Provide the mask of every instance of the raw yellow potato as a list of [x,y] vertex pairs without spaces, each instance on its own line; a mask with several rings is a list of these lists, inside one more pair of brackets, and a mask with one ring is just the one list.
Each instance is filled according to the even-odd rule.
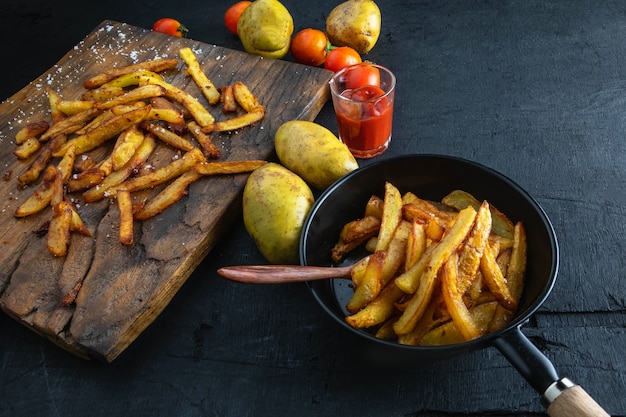
[[381,13],[379,8],[375,2],[371,0],[347,0],[337,6],[331,11],[326,20],[326,33],[331,43],[336,46],[350,46],[362,55],[370,51],[376,43],[380,34],[381,26]]
[[256,0],[244,10],[238,21],[238,35],[242,43],[245,50],[249,53],[259,55],[268,58],[282,59],[289,50],[291,38],[294,28],[293,18],[285,6],[277,0]]
[[255,242],[259,250],[270,263],[279,264],[297,264],[299,241],[302,228],[307,215],[314,201],[313,195],[307,184],[298,176],[281,165],[274,163],[268,163],[252,171],[246,183],[243,194],[243,218],[246,229]]
[[280,126],[275,135],[275,147],[277,155],[283,165],[298,175],[310,184],[322,191],[338,179],[358,168],[358,163],[348,149],[331,131],[320,125],[313,122],[296,120],[286,122]]

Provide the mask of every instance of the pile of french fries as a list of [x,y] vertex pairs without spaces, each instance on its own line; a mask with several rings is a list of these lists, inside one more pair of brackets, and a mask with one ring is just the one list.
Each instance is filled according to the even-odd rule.
[[509,218],[486,201],[481,202],[465,191],[454,190],[439,202],[424,200],[410,192],[403,194],[392,184],[387,181],[383,198],[372,196],[365,208],[364,216],[345,224],[332,251],[332,259],[338,263],[351,251],[364,244],[369,254],[352,266],[351,277],[356,290],[345,307],[349,313],[345,320],[353,327],[372,330],[377,338],[396,341],[400,344],[426,346],[448,345],[472,340],[502,328],[511,320],[517,308],[523,289],[526,266],[527,246],[525,230],[521,222],[513,223]]
[[[210,161],[220,158],[220,152],[211,139],[211,132],[236,130],[260,121],[264,117],[265,109],[244,83],[238,82],[219,91],[203,72],[191,48],[182,48],[178,52],[186,67],[185,74],[190,76],[210,106],[221,104],[224,112],[230,112],[233,116],[217,123],[207,107],[192,95],[165,81],[163,72],[176,71],[180,64],[178,59],[162,58],[107,70],[83,82],[84,94],[77,100],[63,99],[58,92],[48,89],[51,121],[39,120],[28,124],[17,132],[15,156],[29,165],[17,179],[19,188],[33,186],[33,192],[13,213],[18,218],[29,216],[51,207],[52,215],[47,228],[47,248],[54,256],[66,256],[72,231],[91,236],[74,203],[80,198],[87,204],[107,198],[116,200],[120,212],[119,239],[124,246],[133,244],[134,221],[148,219],[162,212],[185,195],[189,184],[205,176],[249,172],[267,162],[262,160]],[[174,149],[175,158],[167,164],[150,170],[141,168],[151,163],[150,158],[160,144]],[[138,201],[132,193],[159,187],[163,189]]]

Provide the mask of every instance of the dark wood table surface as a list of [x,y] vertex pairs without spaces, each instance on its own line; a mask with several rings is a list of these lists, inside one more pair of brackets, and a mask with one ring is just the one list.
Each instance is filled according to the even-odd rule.
[[[433,153],[463,157],[497,169],[529,191],[548,213],[560,242],[560,272],[551,295],[523,330],[553,363],[560,374],[580,384],[613,416],[626,416],[626,287],[623,268],[626,236],[626,3],[622,1],[530,1],[379,1],[384,20],[380,41],[366,58],[391,68],[398,78],[392,145],[382,158],[411,153]],[[314,301],[304,284],[253,286],[225,281],[215,273],[223,265],[264,263],[240,220],[232,227],[151,326],[111,364],[79,359],[40,337],[5,315],[0,313],[0,416],[321,416],[338,414],[352,416],[537,416],[546,413],[538,395],[495,348],[487,348],[447,360],[418,366],[408,363],[383,369],[375,368],[357,354],[363,343],[334,323]],[[4,5],[0,13],[0,99],[7,99],[49,68],[103,20],[109,19],[149,28],[159,16],[177,17],[189,28],[189,38],[241,50],[240,41],[226,30],[221,19],[231,1],[161,1],[111,0],[95,3],[61,0],[51,2],[28,0]],[[283,1],[295,18],[296,31],[306,27],[324,28],[325,17],[337,1]],[[332,109],[328,102],[315,121],[337,131]]]

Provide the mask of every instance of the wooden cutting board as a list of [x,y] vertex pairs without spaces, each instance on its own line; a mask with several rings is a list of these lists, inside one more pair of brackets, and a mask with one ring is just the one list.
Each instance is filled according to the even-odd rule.
[[[188,39],[176,38],[115,21],[105,21],[47,72],[0,105],[0,154],[3,176],[0,186],[2,205],[0,212],[0,306],[3,311],[37,333],[81,357],[113,361],[159,315],[194,269],[209,252],[227,228],[241,213],[241,194],[247,175],[243,174],[201,178],[190,186],[188,195],[158,216],[135,225],[135,243],[130,247],[119,244],[117,204],[109,201],[87,204],[80,202],[80,194],[74,196],[78,210],[92,234],[91,238],[73,233],[68,256],[61,258],[54,258],[46,248],[46,238],[36,233],[50,217],[50,208],[38,214],[20,219],[13,217],[14,210],[33,192],[34,186],[19,191],[16,178],[29,166],[13,156],[15,133],[28,122],[50,120],[47,89],[52,88],[65,99],[78,99],[83,92],[82,81],[107,69],[161,57],[178,58],[178,49],[187,46],[194,51],[203,70],[218,88],[239,81],[244,82],[266,107],[266,117],[257,124],[232,132],[213,135],[213,140],[222,153],[221,160],[265,159],[273,157],[273,134],[283,122],[294,119],[313,120],[329,97],[327,84],[332,74],[328,71],[284,61],[268,59]],[[167,73],[165,80],[192,94],[208,107],[217,120],[227,119],[219,107],[210,108],[191,79],[184,74],[184,64],[181,59],[180,70]],[[75,303],[68,307],[61,307],[62,296],[82,280],[82,285]],[[173,151],[160,144],[156,154],[162,159],[172,157]]]

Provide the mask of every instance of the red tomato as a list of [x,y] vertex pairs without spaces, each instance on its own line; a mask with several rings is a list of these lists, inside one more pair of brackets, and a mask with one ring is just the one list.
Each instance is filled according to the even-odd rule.
[[226,12],[224,16],[224,21],[225,25],[229,31],[236,35],[238,35],[237,27],[239,19],[244,10],[251,4],[251,1],[244,0],[236,3],[229,7]]
[[327,53],[328,40],[326,35],[323,31],[316,29],[308,28],[302,30],[295,35],[291,42],[290,51],[296,62],[303,64],[314,66],[319,66],[324,63]]
[[171,18],[162,18],[155,22],[152,28],[153,31],[163,33],[177,37],[185,37],[188,31],[186,27],[176,20]]
[[354,65],[362,62],[361,56],[359,55],[357,51],[350,47],[344,46],[335,48],[329,51],[326,57],[324,64],[324,68],[332,71],[337,72],[343,68],[347,66]]
[[350,89],[354,89],[365,86],[371,86],[380,87],[380,71],[376,67],[366,64],[362,64],[350,69],[345,72],[345,78],[346,88]]
[[350,93],[349,96],[350,98],[362,101],[367,101],[375,98],[384,96],[385,93],[380,87],[371,85],[366,85],[357,88]]

